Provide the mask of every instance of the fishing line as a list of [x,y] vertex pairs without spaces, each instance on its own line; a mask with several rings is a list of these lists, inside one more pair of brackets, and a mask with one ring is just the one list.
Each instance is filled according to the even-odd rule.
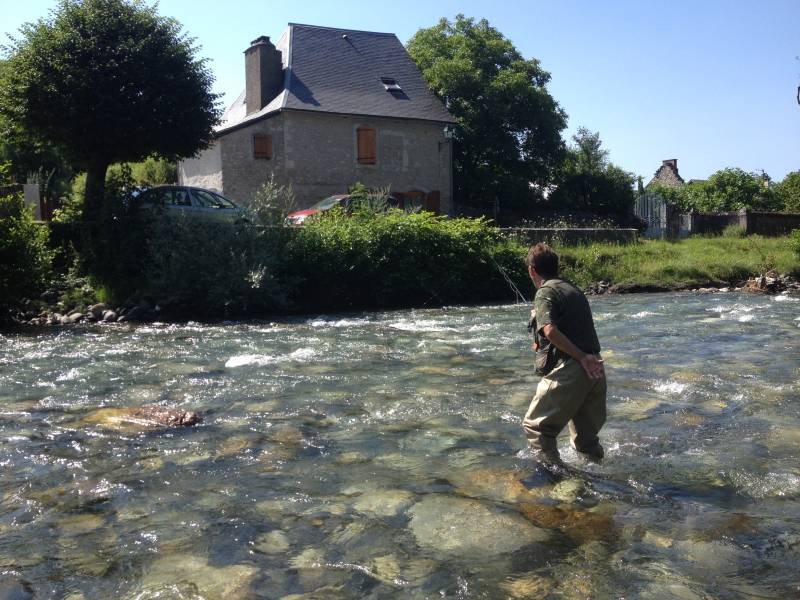
[[502,266],[495,260],[493,256],[489,255],[490,259],[515,295],[516,305],[518,311],[524,319],[524,314],[521,309],[520,304],[524,304],[527,308],[528,301]]

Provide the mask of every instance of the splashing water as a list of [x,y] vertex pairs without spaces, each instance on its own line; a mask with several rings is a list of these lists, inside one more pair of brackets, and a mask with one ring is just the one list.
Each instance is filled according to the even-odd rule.
[[[800,338],[795,301],[757,296],[663,294],[591,299],[609,377],[609,419],[602,433],[608,456],[602,466],[580,465],[566,438],[559,439],[563,457],[578,468],[555,478],[537,477],[519,424],[536,385],[525,322],[517,305],[324,316],[255,323],[109,326],[0,335],[0,550],[1,586],[38,597],[235,598],[288,596],[493,598],[556,597],[728,598],[796,596],[800,514]],[[151,427],[121,419],[122,409],[154,405],[201,413],[202,424],[184,429]]]

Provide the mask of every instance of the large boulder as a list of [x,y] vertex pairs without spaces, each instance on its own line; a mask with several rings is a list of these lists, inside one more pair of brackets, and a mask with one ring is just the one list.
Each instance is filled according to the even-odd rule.
[[509,512],[479,501],[443,494],[430,494],[409,509],[411,516],[410,528],[420,546],[439,555],[482,557],[512,552],[530,544],[547,540],[551,533],[536,527],[517,513]]
[[86,425],[98,425],[107,429],[130,432],[135,431],[194,426],[201,421],[201,417],[195,412],[156,406],[144,406],[140,407],[114,408],[101,408],[92,412],[83,419],[82,423]]

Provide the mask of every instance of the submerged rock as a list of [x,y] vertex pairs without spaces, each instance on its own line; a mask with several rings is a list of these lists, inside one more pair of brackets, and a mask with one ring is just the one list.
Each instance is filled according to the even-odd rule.
[[192,426],[201,422],[201,417],[195,412],[173,409],[157,406],[145,406],[129,408],[103,408],[93,411],[83,419],[82,424],[87,425],[97,425],[109,429],[132,432],[142,430]]
[[554,587],[553,581],[549,579],[531,574],[508,579],[502,582],[499,587],[503,592],[505,597],[512,599],[518,599],[541,598],[546,596],[551,592]]
[[433,552],[457,556],[487,556],[508,553],[530,544],[544,541],[549,538],[549,533],[538,528],[517,514],[503,511],[482,502],[441,494],[430,494],[409,509],[411,516],[410,528],[420,546]]
[[569,507],[558,507],[544,504],[532,503],[520,504],[520,512],[530,521],[542,528],[559,530],[577,543],[582,544],[594,541],[607,539],[613,535],[615,529],[613,504],[600,505],[594,509],[573,509]]
[[132,598],[148,598],[173,597],[176,587],[190,589],[195,587],[193,595],[180,597],[227,598],[246,598],[251,597],[250,591],[252,582],[259,573],[259,569],[253,565],[243,564],[218,567],[208,563],[205,557],[190,555],[167,555],[159,558],[146,570],[141,579],[141,590],[132,595]]
[[253,544],[255,550],[264,554],[284,554],[290,547],[290,543],[286,534],[279,530],[274,530],[259,537]]
[[378,490],[365,493],[354,502],[353,507],[355,510],[366,515],[381,517],[394,517],[413,502],[413,494],[403,490]]

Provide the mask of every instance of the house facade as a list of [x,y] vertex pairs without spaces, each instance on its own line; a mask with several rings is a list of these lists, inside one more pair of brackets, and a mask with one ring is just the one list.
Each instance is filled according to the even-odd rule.
[[307,207],[330,195],[343,193],[358,180],[370,188],[389,188],[393,194],[408,194],[420,199],[427,208],[447,214],[452,209],[452,150],[447,128],[455,121],[429,89],[422,76],[396,35],[291,24],[274,46],[267,37],[256,38],[245,52],[246,89],[225,113],[213,146],[194,158],[179,162],[179,183],[213,189],[246,206],[261,186],[273,176],[278,184],[293,186],[299,208]]

